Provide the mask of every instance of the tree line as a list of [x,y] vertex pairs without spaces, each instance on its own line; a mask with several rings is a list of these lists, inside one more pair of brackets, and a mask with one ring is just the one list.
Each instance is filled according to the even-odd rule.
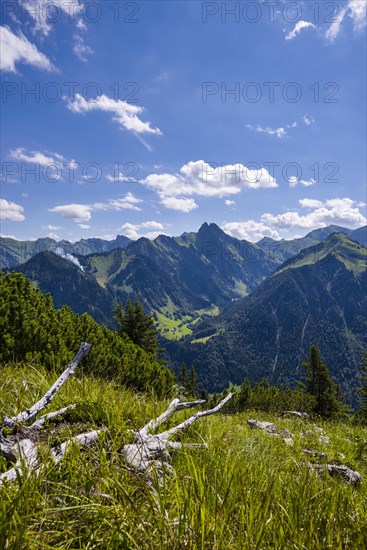
[[[9,273],[4,276],[0,274],[0,363],[14,362],[39,363],[50,369],[62,370],[73,357],[79,346],[81,341],[87,341],[93,346],[82,367],[84,373],[111,378],[138,391],[151,391],[160,397],[169,395],[176,382],[173,372],[165,366],[158,356],[158,347],[148,335],[150,323],[147,319],[141,334],[135,333],[129,337],[129,328],[123,323],[119,331],[113,331],[97,323],[87,314],[77,315],[66,305],[57,311],[54,307],[52,298],[49,294],[43,295],[26,277],[18,273]],[[139,307],[136,315],[138,322],[141,312]],[[126,318],[128,324],[131,320],[128,314]]]

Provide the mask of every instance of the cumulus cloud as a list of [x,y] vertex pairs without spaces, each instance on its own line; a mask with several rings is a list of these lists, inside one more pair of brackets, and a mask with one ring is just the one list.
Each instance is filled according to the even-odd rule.
[[144,109],[137,105],[133,105],[121,100],[115,100],[103,94],[95,99],[85,99],[81,94],[76,94],[73,101],[68,100],[67,106],[73,113],[85,113],[93,111],[99,111],[106,112],[112,115],[112,119],[122,127],[137,134],[151,134],[162,135],[161,129],[151,127],[150,122],[145,122],[140,119],[138,115],[141,115]]
[[274,239],[287,238],[294,238],[318,228],[333,225],[345,226],[353,229],[366,225],[367,220],[360,210],[360,208],[365,207],[365,203],[355,201],[349,198],[336,198],[323,201],[316,199],[305,198],[299,201],[301,210],[288,211],[282,214],[277,214],[265,213],[260,217],[260,221],[252,220],[245,220],[237,222],[227,222],[222,225],[223,230],[227,233],[237,238],[256,242],[264,237],[269,237]]
[[237,203],[235,201],[231,200],[227,200],[229,199],[225,200],[225,205],[228,206],[233,206]]
[[301,206],[305,208],[309,208],[314,209],[319,208],[323,205],[322,201],[321,201],[314,199],[301,199],[299,202]]
[[162,196],[160,203],[168,209],[176,210],[187,213],[197,208],[198,206],[195,200],[191,198],[167,197]]
[[276,180],[271,176],[265,168],[251,169],[239,163],[232,165],[221,165],[213,166],[202,160],[188,162],[181,167],[179,173],[154,173],[141,180],[140,184],[158,193],[161,203],[167,208],[189,212],[198,206],[195,200],[187,197],[197,196],[222,198],[226,196],[240,193],[242,189],[251,189],[274,188],[278,187]]
[[242,240],[244,239],[252,242],[256,242],[265,237],[269,237],[275,239],[279,239],[280,237],[278,232],[270,227],[261,222],[257,222],[253,220],[247,220],[240,222],[228,222],[223,224],[222,229],[228,234],[234,237]]
[[67,205],[60,205],[49,209],[49,211],[60,214],[63,218],[67,219],[71,219],[76,222],[90,221],[91,217],[91,212],[94,208],[90,205],[82,204],[69,204]]
[[0,220],[7,220],[16,222],[20,222],[25,220],[24,212],[24,208],[20,205],[8,200],[4,199],[0,199]]
[[325,227],[331,224],[346,226],[352,228],[357,228],[366,224],[367,220],[360,210],[361,204],[349,198],[337,198],[324,201],[320,201],[309,199],[301,199],[300,202],[301,207],[311,209],[311,212],[304,214],[297,211],[291,211],[281,214],[275,215],[268,213],[261,215],[261,221],[271,227],[286,230],[291,230],[300,228],[310,230],[321,227]]
[[127,223],[123,224],[120,228],[124,235],[132,240],[136,240],[143,237],[153,240],[161,234],[165,234],[164,232],[166,225],[159,222],[153,221],[149,221],[139,224],[135,224]]
[[7,72],[11,72],[16,73],[16,63],[23,63],[48,71],[56,71],[56,69],[47,57],[37,49],[37,47],[32,43],[20,32],[19,34],[15,34],[6,26],[0,26],[0,48],[1,52],[0,61],[0,70]]
[[286,35],[285,40],[290,41],[288,40],[293,40],[301,31],[302,29],[311,28],[316,28],[314,24],[310,22],[301,20],[296,23],[296,24],[292,31],[291,31]]
[[50,209],[48,211],[60,214],[63,218],[72,220],[79,224],[81,223],[90,221],[93,212],[101,210],[106,211],[116,210],[117,211],[125,209],[137,211],[143,210],[137,204],[144,202],[140,199],[139,199],[129,192],[121,198],[115,199],[111,199],[106,202],[98,202],[91,204],[74,204],[60,205]]

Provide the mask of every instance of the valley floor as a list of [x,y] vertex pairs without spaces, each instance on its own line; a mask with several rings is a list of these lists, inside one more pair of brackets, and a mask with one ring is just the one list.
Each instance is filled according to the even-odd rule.
[[[68,419],[45,430],[40,442],[46,463],[49,445],[96,426],[105,425],[109,429],[96,447],[86,450],[71,449],[65,461],[57,466],[50,463],[41,473],[0,488],[0,547],[10,550],[61,549],[203,549],[280,549],[306,550],[329,549],[361,549],[367,547],[367,429],[350,423],[322,422],[288,420],[253,411],[232,415],[224,414],[201,419],[182,438],[182,442],[207,442],[207,449],[187,449],[171,454],[176,476],[165,479],[161,485],[127,469],[118,450],[129,440],[131,430],[142,426],[165,409],[167,402],[157,402],[154,398],[135,394],[111,383],[87,377],[77,377],[68,381],[51,405],[53,410],[74,402],[78,407]],[[44,393],[56,375],[29,366],[1,366],[0,409],[8,415],[24,409]],[[309,468],[306,449],[327,453],[327,462],[346,465],[362,474],[361,484],[354,486],[326,474],[319,476]],[[282,438],[272,437],[262,431],[251,429],[246,422],[251,418],[273,421],[280,429],[286,428],[295,434],[293,445],[287,445]],[[187,411],[177,414],[172,423],[192,413]],[[0,471],[7,469],[4,459],[0,459]]]

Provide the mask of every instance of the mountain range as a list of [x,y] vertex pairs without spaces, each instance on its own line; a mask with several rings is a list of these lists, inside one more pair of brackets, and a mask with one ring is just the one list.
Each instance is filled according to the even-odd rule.
[[22,272],[44,293],[50,292],[57,308],[67,304],[78,313],[87,312],[99,322],[114,327],[113,309],[117,302],[136,298],[143,303],[145,310],[154,316],[162,334],[162,340],[168,351],[169,360],[174,369],[183,361],[196,364],[202,386],[210,390],[222,389],[229,382],[238,383],[247,375],[253,383],[265,376],[275,383],[293,383],[301,376],[301,366],[310,344],[317,343],[325,360],[336,377],[349,393],[353,391],[361,350],[366,346],[366,227],[355,230],[334,226],[318,229],[301,238],[277,241],[267,238],[255,243],[237,239],[226,234],[215,224],[204,223],[197,232],[185,233],[178,237],[160,236],[153,240],[142,238],[134,242],[120,235],[113,241],[87,239],[74,243],[46,239],[24,242],[1,238],[0,243],[1,267]]
[[124,236],[118,236],[113,240],[107,240],[96,238],[82,239],[74,243],[66,240],[57,241],[51,238],[40,238],[36,240],[28,241],[21,241],[6,237],[0,237],[0,269],[6,269],[13,268],[28,261],[32,257],[41,252],[47,251],[51,251],[61,256],[69,254],[74,256],[81,255],[86,255],[94,253],[100,253],[127,246],[132,241]]
[[349,401],[353,401],[358,383],[357,375],[361,360],[362,351],[367,348],[367,248],[341,233],[334,233],[320,243],[305,249],[285,262],[248,296],[229,305],[215,319],[203,321],[196,326],[193,335],[182,343],[168,343],[168,352],[178,365],[182,360],[196,365],[202,385],[210,390],[224,388],[229,382],[240,383],[246,375],[254,384],[266,376],[271,383],[292,385],[302,377],[302,364],[312,343],[317,345],[325,362],[336,380],[343,388]]

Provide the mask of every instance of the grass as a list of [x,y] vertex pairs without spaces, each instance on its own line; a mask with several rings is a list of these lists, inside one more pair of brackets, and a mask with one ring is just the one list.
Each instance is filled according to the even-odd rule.
[[162,332],[162,336],[168,340],[178,340],[193,333],[192,327],[198,323],[202,318],[204,316],[215,316],[219,314],[219,308],[215,306],[208,308],[204,308],[196,311],[194,315],[188,315],[184,316],[180,319],[176,319],[172,318],[174,311],[174,305],[170,299],[169,300],[167,306],[162,309],[163,313],[158,311],[155,312],[158,321],[157,326]]
[[[163,410],[168,403],[158,402],[151,396],[140,396],[107,382],[79,376],[67,382],[50,407],[54,410],[73,401],[79,405],[67,422],[47,427],[40,444],[46,457],[49,445],[82,431],[104,424],[109,430],[96,447],[86,450],[71,449],[64,462],[57,467],[51,463],[38,476],[32,475],[0,489],[0,547],[15,550],[56,549],[170,549],[223,549],[334,550],[359,549],[367,547],[367,431],[365,427],[331,422],[318,424],[330,439],[329,444],[319,442],[320,434],[313,423],[274,418],[264,413],[249,411],[234,415],[219,415],[199,420],[182,438],[183,443],[206,440],[207,449],[188,449],[172,454],[172,462],[176,475],[160,485],[154,480],[152,488],[143,475],[134,474],[126,469],[119,450],[131,437],[129,431],[140,427]],[[9,415],[29,406],[47,389],[57,376],[29,366],[8,366],[1,369],[0,409]],[[343,462],[363,475],[361,486],[353,487],[339,479],[317,475],[308,468],[304,452],[305,448],[327,452],[329,462]],[[274,421],[281,428],[286,427],[295,434],[294,446],[287,446],[282,440],[246,426],[249,418]],[[175,414],[174,423],[191,412]],[[7,469],[3,460],[0,469]]]

